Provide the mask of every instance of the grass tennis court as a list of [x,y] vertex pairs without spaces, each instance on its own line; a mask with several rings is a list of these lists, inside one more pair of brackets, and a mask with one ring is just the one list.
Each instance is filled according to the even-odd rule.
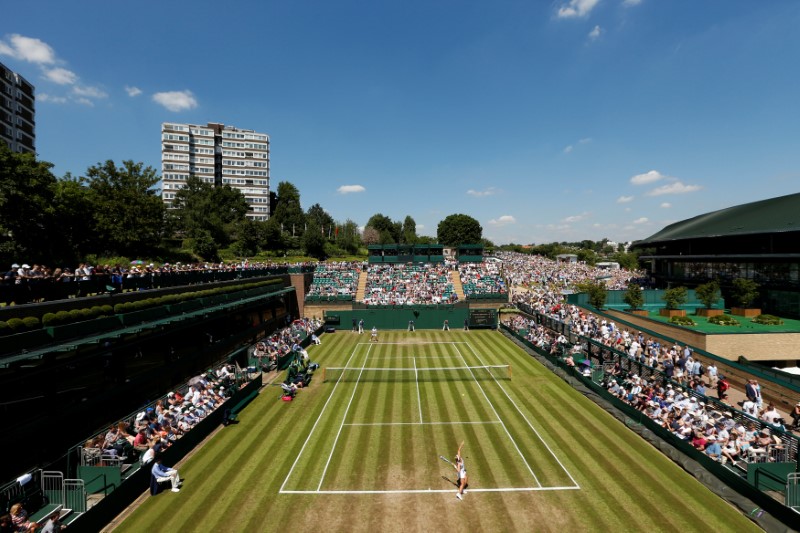
[[[149,497],[120,524],[119,531],[167,530],[196,531],[302,531],[321,528],[332,531],[426,531],[445,529],[480,531],[535,531],[620,529],[706,531],[723,525],[741,531],[758,531],[757,527],[619,422],[561,381],[497,332],[418,331],[414,333],[382,331],[380,343],[369,343],[369,336],[343,332],[322,336],[323,345],[308,349],[313,359],[326,367],[325,380],[318,370],[310,389],[300,391],[293,403],[280,402],[278,387],[269,387],[240,414],[241,424],[222,429],[178,468],[186,479],[183,491]],[[470,486],[463,502],[455,499],[455,470],[438,456],[451,458],[462,439]]]

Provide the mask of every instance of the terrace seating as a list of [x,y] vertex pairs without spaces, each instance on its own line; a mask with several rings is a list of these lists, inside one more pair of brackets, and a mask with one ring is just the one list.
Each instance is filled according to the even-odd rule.
[[459,264],[459,272],[464,292],[467,299],[487,299],[496,298],[507,293],[506,286],[499,268],[496,263],[478,263],[476,264]]
[[459,298],[449,277],[449,271],[446,266],[415,263],[417,264],[373,265],[368,268],[365,292],[364,303],[370,305],[411,305],[453,303]]
[[306,297],[306,302],[328,301],[332,299],[342,301],[351,301],[356,293],[360,270],[354,265],[349,263],[337,264],[329,264],[321,263],[315,268],[314,278]]

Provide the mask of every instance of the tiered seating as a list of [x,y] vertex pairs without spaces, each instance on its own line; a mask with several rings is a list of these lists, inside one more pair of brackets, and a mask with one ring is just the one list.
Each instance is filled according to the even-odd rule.
[[467,264],[463,263],[459,265],[459,272],[464,292],[467,299],[493,298],[506,294],[507,289],[499,268],[497,264],[493,263],[485,263]]
[[454,303],[458,298],[448,275],[448,269],[444,265],[416,264],[376,265],[370,266],[367,272],[367,282],[364,303],[374,305],[409,305]]
[[306,296],[306,301],[311,302],[317,301],[338,300],[349,301],[353,299],[357,289],[360,269],[354,263],[321,263],[315,268],[313,281]]

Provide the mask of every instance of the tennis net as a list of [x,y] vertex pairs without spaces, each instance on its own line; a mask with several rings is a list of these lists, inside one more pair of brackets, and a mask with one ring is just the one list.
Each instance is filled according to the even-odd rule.
[[380,368],[364,367],[322,367],[322,382],[335,382],[339,381],[348,382],[411,382],[420,381],[425,382],[491,380],[511,380],[511,365],[484,365],[482,366],[447,367],[424,367]]

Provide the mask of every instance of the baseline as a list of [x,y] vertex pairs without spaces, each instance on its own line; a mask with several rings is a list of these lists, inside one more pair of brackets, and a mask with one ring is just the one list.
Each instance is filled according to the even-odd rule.
[[[338,495],[379,494],[422,494],[426,493],[435,494],[452,494],[454,489],[398,489],[396,490],[289,490],[282,490],[281,493],[286,494],[315,494]],[[580,488],[575,486],[543,487],[511,487],[489,488],[472,488],[468,489],[467,493],[486,493],[509,492],[535,492],[576,490]]]

